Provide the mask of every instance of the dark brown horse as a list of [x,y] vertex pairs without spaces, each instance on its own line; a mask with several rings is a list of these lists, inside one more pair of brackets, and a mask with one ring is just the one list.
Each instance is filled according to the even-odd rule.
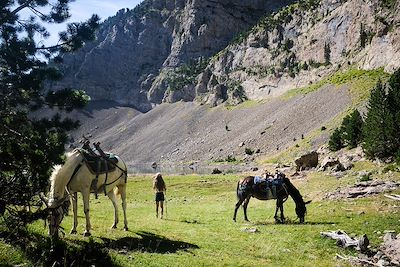
[[[235,222],[238,209],[243,203],[244,215],[245,220],[248,221],[247,212],[247,207],[251,197],[254,197],[260,200],[276,199],[276,210],[274,218],[277,223],[284,223],[285,221],[283,210],[283,203],[287,200],[288,196],[291,196],[296,205],[295,211],[301,223],[304,223],[304,219],[306,212],[306,205],[310,203],[311,201],[304,202],[303,197],[297,189],[283,173],[277,173],[274,179],[269,179],[269,185],[264,179],[264,185],[255,183],[255,176],[248,176],[240,180],[237,185],[237,193],[238,201],[235,208],[233,219]],[[270,190],[273,186],[273,194],[267,192],[266,189]],[[280,218],[276,215],[280,209]]]

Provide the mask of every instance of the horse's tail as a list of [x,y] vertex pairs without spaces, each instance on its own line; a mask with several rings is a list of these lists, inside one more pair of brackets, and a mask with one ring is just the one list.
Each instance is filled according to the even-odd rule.
[[238,201],[240,198],[239,193],[239,189],[240,179],[237,183],[236,194]]

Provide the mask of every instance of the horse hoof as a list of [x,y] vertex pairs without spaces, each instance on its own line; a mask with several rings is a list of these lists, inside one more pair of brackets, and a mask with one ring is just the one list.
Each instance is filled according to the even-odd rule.
[[110,228],[113,229],[117,229],[117,227],[118,226],[114,225]]
[[77,231],[75,230],[71,230],[70,233],[72,235],[77,234]]
[[91,235],[91,233],[89,232],[85,232],[84,235],[84,237],[90,237]]
[[124,231],[128,231],[128,227],[125,226],[124,229]]

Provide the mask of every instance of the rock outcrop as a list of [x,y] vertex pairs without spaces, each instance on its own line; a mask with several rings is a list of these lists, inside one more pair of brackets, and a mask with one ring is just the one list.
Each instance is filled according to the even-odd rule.
[[299,171],[315,167],[317,167],[318,163],[318,153],[315,151],[313,151],[309,153],[301,156],[301,157],[295,160],[296,167],[296,171]]
[[283,9],[275,15],[264,18],[246,34],[238,38],[236,43],[232,44],[212,58],[205,71],[198,77],[196,88],[197,97],[200,101],[213,105],[218,105],[221,101],[240,100],[244,97],[252,99],[263,99],[273,96],[278,96],[293,88],[305,87],[326,77],[339,70],[354,68],[369,70],[383,67],[386,72],[391,72],[400,66],[400,30],[398,26],[400,21],[399,1],[392,1],[390,5],[385,5],[383,1],[371,0],[366,1],[358,0],[341,1],[337,0],[323,0],[321,1],[301,1]]

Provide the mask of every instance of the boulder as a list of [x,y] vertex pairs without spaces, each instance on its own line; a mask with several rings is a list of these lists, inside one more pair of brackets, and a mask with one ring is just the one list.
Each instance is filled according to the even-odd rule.
[[299,158],[295,160],[296,167],[296,171],[298,171],[315,167],[317,167],[318,163],[318,153],[315,151],[314,151],[307,154],[303,155]]
[[346,170],[342,163],[337,158],[329,156],[328,156],[324,158],[324,159],[321,163],[319,170],[322,171],[326,171],[324,170],[330,169],[337,172],[338,171],[342,171]]
[[223,172],[217,168],[215,168],[212,170],[212,174],[220,174]]

